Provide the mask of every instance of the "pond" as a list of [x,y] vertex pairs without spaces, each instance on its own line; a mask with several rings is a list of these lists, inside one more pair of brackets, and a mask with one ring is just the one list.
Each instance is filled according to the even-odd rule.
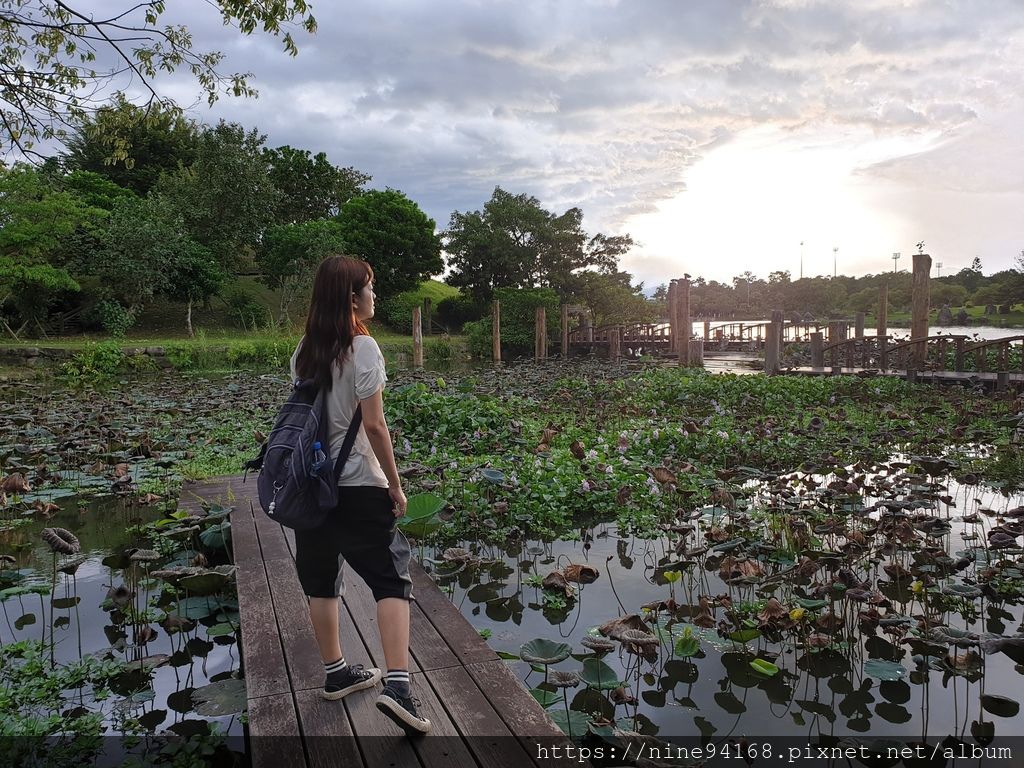
[[[1017,442],[1024,405],[959,389],[938,391],[897,381],[714,375],[632,363],[556,362],[463,372],[394,371],[385,403],[408,493],[437,496],[440,543],[416,542],[439,581],[497,650],[519,656],[521,645],[567,642],[570,653],[546,672],[582,671],[594,690],[570,675],[554,679],[571,687],[546,690],[544,674],[516,661],[521,676],[574,738],[587,717],[589,738],[615,738],[633,730],[655,738],[781,734],[886,733],[905,740],[949,734],[978,741],[1021,729],[1014,694],[1021,614],[1020,486],[1024,471]],[[0,506],[7,620],[0,628],[8,676],[17,669],[84,678],[53,708],[155,740],[199,727],[226,765],[238,758],[240,674],[226,510],[175,511],[181,479],[237,473],[265,434],[287,384],[281,373],[225,376],[161,376],[74,387],[43,379],[0,385],[0,464],[7,493]],[[58,571],[40,532],[60,527],[80,538],[83,557],[73,575]],[[5,710],[29,717],[55,703],[43,695],[32,706]],[[194,694],[216,685],[217,701],[198,706]],[[595,637],[591,629],[631,616]]]
[[[782,744],[827,743],[828,738],[870,733],[870,739],[936,743],[947,737],[988,743],[995,736],[1019,735],[1024,725],[1019,709],[1024,642],[1021,601],[1024,573],[1015,565],[1002,570],[1012,589],[977,588],[978,574],[1005,556],[1020,557],[1019,547],[994,553],[991,543],[999,520],[1024,518],[1024,495],[1008,497],[943,477],[915,477],[906,471],[913,464],[900,457],[863,475],[867,486],[891,486],[884,495],[862,497],[853,516],[844,512],[849,496],[806,531],[814,560],[785,549],[784,537],[794,534],[795,508],[780,507],[779,490],[805,483],[824,489],[838,477],[798,473],[778,481],[750,481],[732,509],[712,506],[687,516],[661,539],[639,539],[608,523],[581,528],[578,540],[546,542],[523,539],[507,546],[484,547],[464,542],[461,549],[431,550],[426,563],[460,610],[494,648],[517,660],[524,642],[573,654],[544,668],[518,660],[517,671],[563,726],[586,728],[587,720],[615,721],[619,727],[672,742],[700,737],[721,747],[731,736]],[[543,691],[553,672],[568,672],[568,686]]]

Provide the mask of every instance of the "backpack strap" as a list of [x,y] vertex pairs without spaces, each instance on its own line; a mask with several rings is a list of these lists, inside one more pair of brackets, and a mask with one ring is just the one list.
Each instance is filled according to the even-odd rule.
[[339,454],[335,462],[334,471],[335,485],[340,477],[340,476],[349,456],[360,427],[362,419],[361,404],[358,402],[354,412]]

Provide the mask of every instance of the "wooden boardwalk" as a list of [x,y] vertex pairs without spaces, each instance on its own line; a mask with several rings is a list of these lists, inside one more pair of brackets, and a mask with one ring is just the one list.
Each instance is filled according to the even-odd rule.
[[[243,485],[241,475],[185,485],[181,495],[181,507],[196,509],[205,501],[231,506],[231,536],[241,616],[241,653],[248,700],[248,750],[254,768],[314,768],[330,766],[369,766],[373,768],[429,768],[436,766],[512,768],[554,768],[555,761],[538,756],[538,746],[566,745],[570,743],[507,666],[484,641],[415,561],[412,570],[415,600],[412,605],[410,671],[421,712],[432,721],[432,734],[412,740],[375,708],[376,689],[355,693],[335,703],[320,696],[324,673],[309,621],[308,604],[295,575],[292,532],[268,520],[255,501],[255,477]],[[377,627],[375,602],[366,586],[351,573],[342,603],[341,638],[348,663],[385,668]]]

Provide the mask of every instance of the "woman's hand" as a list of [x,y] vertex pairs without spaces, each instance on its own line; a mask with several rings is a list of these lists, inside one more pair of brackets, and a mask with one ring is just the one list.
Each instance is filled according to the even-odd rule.
[[394,505],[393,512],[397,519],[405,515],[407,510],[407,499],[404,492],[400,486],[389,486],[388,491],[389,495]]

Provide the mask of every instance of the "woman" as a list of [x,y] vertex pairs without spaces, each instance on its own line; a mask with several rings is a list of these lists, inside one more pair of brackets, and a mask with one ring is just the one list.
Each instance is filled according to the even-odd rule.
[[368,263],[345,256],[330,256],[321,263],[316,274],[304,335],[290,361],[294,378],[313,379],[330,392],[326,402],[331,466],[339,452],[357,405],[361,406],[362,424],[339,480],[338,508],[320,528],[296,531],[295,560],[300,583],[309,599],[311,620],[326,674],[323,696],[331,701],[374,686],[381,680],[381,669],[347,665],[340,643],[338,597],[344,593],[342,571],[345,561],[367,583],[377,602],[378,625],[388,670],[384,687],[375,705],[410,735],[429,731],[431,722],[419,715],[410,688],[408,653],[412,584],[408,569],[410,556],[408,541],[397,527],[397,519],[406,513],[407,501],[401,485],[381,398],[386,378],[383,355],[364,325],[374,314],[373,272]]

